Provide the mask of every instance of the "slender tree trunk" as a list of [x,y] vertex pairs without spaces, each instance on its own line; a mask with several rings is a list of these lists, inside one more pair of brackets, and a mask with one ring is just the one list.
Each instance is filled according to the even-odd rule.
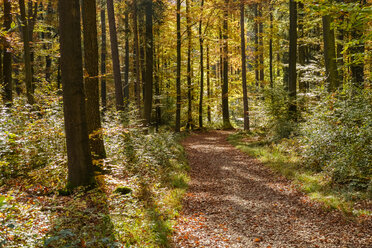
[[128,106],[129,104],[129,5],[128,0],[126,0],[126,4],[127,4],[125,12],[125,63],[124,82],[124,90],[123,94],[124,96],[125,106]]
[[146,5],[145,9],[146,15],[146,27],[145,38],[146,45],[145,43],[146,67],[146,73],[145,82],[144,89],[145,87],[144,106],[144,116],[145,126],[149,126],[151,122],[152,105],[153,95],[153,39],[153,23],[152,19],[153,11],[153,5],[152,0],[146,0]]
[[102,159],[106,157],[101,129],[101,124],[99,104],[99,63],[98,59],[99,57],[97,35],[96,5],[96,0],[82,0],[82,12],[84,51],[85,79],[85,83],[86,105],[87,109],[86,113],[88,122],[87,123],[88,132],[90,140],[90,147],[94,159]]
[[[155,58],[154,63],[154,67],[156,71],[155,74],[155,85],[154,83],[155,89],[155,96],[156,118],[156,131],[159,131],[159,127],[161,124],[161,110],[160,103],[161,105],[160,99],[161,95],[160,90],[160,54],[159,43],[156,47],[156,50],[154,47],[155,52],[154,57]],[[159,34],[157,31],[157,36],[159,40]]]
[[290,100],[289,107],[289,111],[293,120],[296,120],[297,109],[296,100],[296,85],[297,77],[296,70],[297,48],[297,3],[293,0],[289,0],[290,12],[290,18],[289,41],[289,66],[288,85],[288,89]]
[[73,0],[67,1],[63,0],[59,0],[59,5],[58,9],[59,13],[60,42],[61,56],[61,65],[63,92],[65,125],[66,137],[68,168],[68,188],[72,188],[83,185],[84,186],[94,184],[94,179],[93,169],[89,145],[89,141],[87,128],[85,100],[83,78],[81,40],[80,13],[80,7],[79,0]]
[[264,87],[264,52],[263,37],[264,27],[263,29],[262,10],[262,4],[263,3],[259,4],[258,17],[259,15],[259,36],[258,34],[259,42],[259,76],[260,86],[263,87]]
[[31,57],[30,41],[29,32],[28,22],[26,20],[26,15],[25,4],[24,0],[19,0],[19,4],[21,21],[22,26],[21,27],[23,39],[24,53],[25,75],[26,93],[28,104],[32,105],[35,104],[34,96],[33,95],[32,78]]
[[[4,92],[3,99],[6,104],[12,104],[13,100],[13,92],[12,87],[13,89],[12,80],[12,55],[10,51],[10,45],[8,41],[5,41],[5,46],[3,51],[2,66],[2,75],[4,83]],[[11,11],[11,4],[10,0],[4,0],[4,28],[7,32],[11,27],[12,20]]]
[[328,88],[327,86],[329,92],[334,92],[339,86],[340,85],[338,75],[336,57],[336,50],[335,43],[334,30],[335,29],[331,28],[332,19],[330,15],[326,15],[322,17],[323,27],[324,54],[324,56],[326,71],[328,86]]
[[211,123],[211,108],[210,104],[211,100],[211,96],[210,79],[210,66],[209,49],[209,42],[207,42],[207,55],[206,53],[207,59],[207,92],[208,99],[207,114],[208,122]]
[[107,41],[106,28],[106,21],[105,6],[105,2],[106,1],[102,0],[101,5],[101,56],[101,102],[103,114],[106,111],[107,105],[106,80],[106,56],[107,52],[106,45]]
[[36,80],[34,70],[35,55],[34,51],[33,42],[33,37],[34,29],[36,22],[38,10],[38,2],[28,1],[28,14],[27,19],[28,27],[27,29],[29,33],[30,56],[31,62],[30,61],[32,80],[32,93],[33,95],[36,88]]
[[273,15],[272,13],[273,9],[271,6],[270,11],[270,32],[269,49],[269,64],[270,82],[270,87],[272,90],[274,85],[273,80]]
[[223,124],[223,128],[226,129],[231,129],[232,127],[231,123],[230,122],[229,109],[228,88],[228,82],[229,84],[228,75],[228,28],[229,6],[229,0],[225,0],[225,4],[223,24],[223,57],[222,55],[223,61],[223,75],[222,96],[222,106]]
[[176,132],[180,132],[181,118],[181,22],[180,18],[181,0],[177,0],[177,11],[176,15],[177,23],[177,57],[176,88],[177,93],[176,106],[176,117],[175,130]]
[[[49,83],[51,83],[51,71],[52,61],[51,57],[48,52],[48,54],[45,57],[45,80]],[[48,1],[47,10],[47,21],[48,25],[52,25],[51,24],[49,20],[53,17],[51,17],[53,13],[52,4],[52,0],[50,0]],[[49,39],[51,38],[51,31],[52,31],[51,27],[47,27],[46,38]],[[45,47],[45,48],[49,50],[51,47],[49,43],[47,43]]]
[[[303,25],[304,27],[304,5],[302,2],[298,2],[298,18],[299,16],[298,30],[300,33],[301,42],[298,45],[298,61],[302,67],[303,66],[304,66],[306,61],[305,60],[305,52],[306,46],[305,48],[305,43],[303,40],[305,37],[304,30]],[[306,84],[301,78],[301,74],[298,76],[299,80],[299,91],[301,92],[305,92],[306,90]]]
[[118,48],[118,44],[116,28],[115,14],[114,9],[113,0],[107,0],[107,8],[109,27],[110,32],[111,52],[113,67],[115,86],[115,90],[116,108],[118,111],[122,111],[124,106],[123,103],[123,94],[120,69],[120,64]]
[[137,10],[137,0],[133,0],[133,28],[134,44],[135,64],[134,68],[136,78],[135,87],[135,94],[136,102],[139,113],[141,112],[141,98],[140,94],[141,90],[141,86],[142,82],[141,83],[140,66],[140,59],[139,52],[140,54],[139,43],[138,31]]
[[[340,26],[337,31],[337,37],[338,41],[336,42],[337,46],[337,62],[339,66],[339,73],[340,80],[339,80],[341,85],[343,84],[344,80],[344,60],[342,52],[343,52],[344,46],[343,47],[344,35],[345,32]],[[341,19],[342,23],[344,20],[344,16],[342,16]]]
[[192,40],[191,20],[190,13],[190,0],[186,0],[186,18],[188,46],[187,57],[187,77],[188,97],[188,119],[186,127],[188,129],[193,129],[192,110],[192,79],[191,77],[192,73],[191,60]]
[[246,64],[245,43],[245,31],[244,27],[245,23],[244,16],[244,0],[240,0],[240,15],[241,35],[241,51],[242,71],[242,80],[243,96],[244,116],[244,129],[245,131],[249,131],[250,127],[249,118],[249,111],[247,91],[246,76]]
[[259,30],[258,21],[259,17],[258,12],[258,3],[254,3],[254,12],[255,16],[254,25],[254,44],[255,42],[254,49],[254,60],[255,74],[256,86],[258,89],[260,77],[259,76],[259,35]]
[[200,89],[199,108],[199,127],[202,128],[203,128],[203,106],[204,86],[204,65],[203,61],[204,51],[203,45],[204,39],[202,36],[202,30],[203,12],[204,0],[202,0],[201,3],[201,12],[202,10],[201,18],[199,22],[199,32],[200,52]]

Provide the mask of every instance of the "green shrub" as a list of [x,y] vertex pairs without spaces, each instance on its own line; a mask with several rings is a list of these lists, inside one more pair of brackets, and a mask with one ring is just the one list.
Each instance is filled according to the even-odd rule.
[[351,97],[345,93],[332,95],[325,99],[315,109],[313,114],[302,127],[302,139],[305,161],[313,168],[319,171],[326,171],[331,177],[333,182],[355,189],[362,190],[372,190],[371,180],[372,176],[372,104],[371,106],[372,95],[370,90],[366,89],[364,92],[354,93]]

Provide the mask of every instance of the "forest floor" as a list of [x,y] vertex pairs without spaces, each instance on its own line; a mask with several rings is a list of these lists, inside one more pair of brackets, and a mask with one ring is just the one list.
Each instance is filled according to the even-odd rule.
[[228,143],[227,138],[231,133],[227,131],[196,132],[183,141],[191,169],[189,188],[184,200],[184,207],[175,230],[173,241],[175,248],[188,247],[329,247],[372,247],[372,219],[365,220],[344,216],[340,210],[328,210],[320,203],[314,201],[298,190],[290,181],[279,175],[274,173],[257,160],[248,156]]

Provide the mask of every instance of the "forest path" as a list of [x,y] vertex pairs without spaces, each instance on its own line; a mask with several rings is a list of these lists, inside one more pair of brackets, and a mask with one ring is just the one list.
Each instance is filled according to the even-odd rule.
[[227,142],[227,137],[232,132],[222,131],[213,131],[206,133],[195,133],[184,140],[183,144],[185,148],[191,169],[190,173],[191,179],[184,203],[184,207],[173,239],[174,247],[297,247],[366,247],[372,247],[372,226],[370,222],[357,223],[348,221],[337,211],[325,211],[321,205],[312,201],[302,193],[297,191],[289,181],[273,173],[258,161],[241,152]]

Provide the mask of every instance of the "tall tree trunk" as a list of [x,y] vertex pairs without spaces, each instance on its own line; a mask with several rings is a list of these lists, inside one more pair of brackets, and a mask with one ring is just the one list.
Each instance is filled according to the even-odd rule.
[[232,127],[229,117],[229,108],[228,87],[228,82],[229,84],[228,75],[228,28],[229,6],[229,0],[225,0],[225,7],[223,17],[224,15],[223,24],[223,52],[222,56],[223,62],[223,74],[222,95],[222,106],[223,124],[223,128],[226,129],[231,129]]
[[338,77],[337,65],[336,58],[336,52],[335,41],[334,30],[335,29],[331,28],[332,19],[330,15],[326,15],[322,17],[323,27],[324,54],[325,65],[326,69],[326,73],[328,85],[328,88],[327,86],[329,92],[333,92],[339,87],[340,83]]
[[[337,52],[336,51],[337,58],[337,62],[339,66],[339,71],[340,83],[342,86],[344,79],[344,62],[343,53],[342,53],[344,48],[343,44],[344,38],[344,34],[345,32],[343,28],[339,27],[338,26],[337,35],[337,39],[338,41],[336,42]],[[341,19],[342,23],[344,21],[344,17],[342,14]]]
[[289,106],[289,111],[293,120],[296,120],[297,111],[296,98],[296,86],[297,76],[296,72],[297,46],[297,3],[293,0],[289,1],[290,14],[290,18],[289,41],[289,59],[288,90],[290,99]]
[[83,185],[84,186],[94,184],[94,179],[93,169],[89,145],[89,141],[87,128],[85,100],[83,78],[81,40],[80,13],[80,7],[79,0],[73,0],[67,1],[63,0],[59,0],[59,5],[58,9],[59,13],[60,42],[61,60],[61,65],[63,92],[65,127],[66,135],[68,174],[68,188],[72,188]]
[[96,5],[96,0],[82,0],[82,12],[84,52],[85,78],[85,83],[86,105],[87,109],[86,113],[88,122],[87,125],[91,150],[94,159],[102,159],[106,157],[101,129],[101,125],[99,103],[99,63],[98,59],[99,57],[97,35]]
[[206,53],[207,59],[207,78],[207,93],[208,99],[207,114],[208,122],[211,123],[211,108],[210,104],[211,100],[211,96],[210,79],[210,66],[209,49],[209,42],[207,42],[207,55]]
[[240,15],[241,35],[241,52],[242,72],[242,79],[243,97],[244,115],[243,113],[244,119],[244,129],[245,131],[249,131],[250,127],[249,118],[249,111],[247,91],[246,76],[246,64],[245,43],[245,31],[244,27],[245,23],[244,12],[244,0],[240,0]]
[[129,104],[129,4],[128,0],[126,0],[125,20],[125,62],[124,81],[124,90],[123,94],[124,96],[125,106],[128,106]]
[[33,37],[34,29],[36,22],[38,11],[38,2],[28,1],[28,14],[27,19],[29,36],[30,54],[31,63],[30,64],[31,68],[32,80],[32,93],[33,95],[36,88],[36,80],[34,71],[34,67],[35,55],[33,44]]
[[101,102],[103,114],[106,110],[107,106],[107,101],[106,82],[106,58],[107,52],[106,45],[107,41],[106,28],[106,23],[105,4],[105,0],[102,0],[101,5],[101,14],[100,12],[101,18]]
[[186,18],[188,46],[187,57],[187,77],[188,97],[188,119],[186,127],[188,129],[193,129],[194,123],[193,125],[192,114],[192,76],[191,78],[192,73],[191,60],[192,40],[191,20],[190,13],[190,0],[186,0]]
[[176,15],[177,23],[177,57],[176,88],[177,93],[176,106],[176,117],[175,130],[176,132],[180,132],[181,118],[181,22],[180,18],[181,0],[177,0],[177,11]]
[[273,31],[273,15],[272,13],[273,9],[271,5],[270,10],[270,32],[269,49],[269,65],[270,83],[270,87],[272,90],[274,85],[273,80]]
[[[160,90],[160,53],[159,44],[157,44],[156,48],[156,50],[154,46],[155,53],[154,55],[155,61],[154,59],[155,77],[155,85],[154,83],[155,89],[155,96],[156,118],[156,131],[159,131],[159,125],[161,125],[161,110],[160,103],[161,105],[160,99],[161,95]],[[157,37],[159,40],[159,32],[157,32]]]
[[263,26],[262,11],[262,4],[263,3],[259,4],[258,17],[259,15],[259,29],[258,33],[259,42],[258,47],[259,45],[259,76],[260,86],[263,87],[264,87],[264,54],[263,35],[264,30]]
[[146,0],[146,5],[145,9],[146,19],[145,45],[146,67],[146,74],[144,88],[145,88],[144,105],[144,116],[145,126],[149,126],[151,122],[152,105],[153,95],[153,48],[154,50],[153,41],[153,23],[152,19],[153,13],[153,5],[152,0]]
[[201,17],[199,23],[199,33],[200,53],[200,89],[199,108],[199,127],[202,128],[203,128],[203,106],[204,86],[204,65],[203,61],[204,51],[203,44],[204,40],[202,32],[203,11],[204,4],[204,0],[202,0],[201,3],[201,12],[202,10]]
[[21,27],[23,39],[24,53],[25,76],[26,92],[27,100],[28,104],[33,105],[35,102],[33,94],[32,78],[31,57],[30,41],[29,32],[28,21],[27,23],[26,19],[25,0],[19,0],[20,15],[21,21]]
[[[4,84],[4,92],[3,99],[5,103],[10,104],[13,102],[12,79],[12,55],[10,51],[10,45],[8,41],[5,41],[5,44],[3,52],[2,65],[2,73]],[[11,27],[12,20],[11,11],[11,4],[10,0],[4,0],[4,28],[7,32]]]
[[[364,30],[364,25],[353,25],[352,28],[350,35],[351,33],[352,44],[350,48],[351,62],[350,67],[352,78],[352,82],[355,87],[360,88],[360,89],[364,87],[364,57],[363,59],[365,46],[363,38]],[[359,5],[363,5],[366,4],[366,0],[361,0]],[[354,3],[357,4],[359,3]]]
[[[306,61],[305,60],[306,55],[305,52],[306,46],[305,48],[305,43],[303,39],[305,38],[304,30],[303,25],[304,27],[304,5],[302,2],[298,2],[298,15],[299,19],[298,28],[301,41],[298,45],[298,61],[301,66],[304,66]],[[306,82],[304,82],[301,78],[301,73],[299,76],[299,91],[301,92],[305,92],[306,90]]]
[[255,16],[254,23],[254,44],[255,42],[254,49],[254,58],[255,76],[256,86],[258,89],[260,77],[259,70],[259,30],[258,21],[259,17],[258,12],[258,3],[254,3],[254,12]]
[[123,94],[121,77],[120,68],[120,63],[118,49],[118,44],[116,28],[115,14],[114,9],[113,0],[107,0],[107,9],[109,26],[110,36],[111,48],[111,52],[113,67],[115,86],[115,90],[116,108],[118,111],[122,111],[124,106],[123,103]]
[[140,52],[139,45],[138,29],[137,12],[137,0],[133,0],[132,4],[133,12],[133,28],[134,44],[135,64],[134,68],[136,80],[135,85],[135,95],[137,107],[137,108],[140,114],[141,110],[141,98],[140,94],[141,90],[141,86],[142,82],[141,83],[140,66],[140,61],[139,50]]
[[[45,80],[49,83],[51,83],[51,71],[52,61],[51,57],[48,52],[48,54],[45,57]],[[48,1],[47,10],[47,21],[48,25],[52,25],[51,24],[49,20],[53,17],[51,17],[53,13],[52,4],[52,0],[50,0]],[[51,35],[52,29],[51,27],[47,27],[46,37],[47,39],[51,39]],[[49,50],[51,47],[49,43],[47,43],[45,47],[45,48]]]

